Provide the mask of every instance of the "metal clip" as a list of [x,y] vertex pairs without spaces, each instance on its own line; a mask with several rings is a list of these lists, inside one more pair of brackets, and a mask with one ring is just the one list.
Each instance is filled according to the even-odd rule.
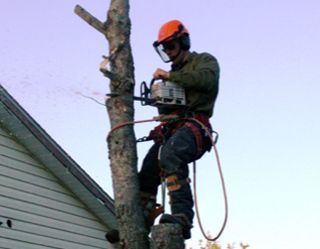
[[136,140],[137,144],[139,142],[144,142],[152,140],[149,136],[146,136],[142,137]]
[[213,130],[212,133],[214,134],[214,138],[212,135],[212,139],[215,145],[216,144],[217,144],[219,136],[218,132],[217,132]]

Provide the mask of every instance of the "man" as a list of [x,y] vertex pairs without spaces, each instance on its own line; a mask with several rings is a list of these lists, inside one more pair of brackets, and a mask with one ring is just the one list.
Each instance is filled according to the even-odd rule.
[[[155,142],[144,159],[142,167],[139,173],[139,178],[142,203],[148,227],[153,224],[153,214],[156,204],[157,189],[161,182],[161,176],[165,177],[170,198],[171,214],[163,214],[160,219],[160,223],[172,223],[181,224],[184,239],[188,239],[192,236],[190,232],[194,215],[193,208],[193,199],[188,176],[189,176],[188,163],[192,162],[200,158],[205,152],[211,148],[211,142],[207,135],[200,125],[195,122],[189,121],[185,119],[180,120],[164,123],[154,129],[149,135],[154,138]],[[184,118],[194,118],[198,120],[211,130],[209,119],[212,115],[215,101],[218,94],[219,80],[219,66],[217,60],[211,55],[207,53],[202,53],[190,52],[190,41],[189,32],[181,22],[177,20],[173,20],[164,24],[160,29],[157,41],[154,42],[154,47],[164,62],[172,62],[171,71],[166,71],[162,69],[157,69],[153,74],[154,79],[168,80],[181,86],[185,89],[186,95],[186,105],[179,107],[159,107],[159,114],[177,114]]]

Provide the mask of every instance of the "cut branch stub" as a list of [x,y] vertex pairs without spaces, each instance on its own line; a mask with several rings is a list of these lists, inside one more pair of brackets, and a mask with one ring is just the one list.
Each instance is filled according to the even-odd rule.
[[151,233],[152,243],[152,248],[157,249],[183,249],[185,248],[184,239],[182,235],[182,229],[180,225],[176,224],[160,224],[156,226],[153,226],[151,230],[152,234]]
[[74,11],[75,13],[90,25],[100,32],[101,33],[105,35],[106,35],[106,28],[103,22],[102,22],[92,15],[82,7],[80,5],[76,5]]

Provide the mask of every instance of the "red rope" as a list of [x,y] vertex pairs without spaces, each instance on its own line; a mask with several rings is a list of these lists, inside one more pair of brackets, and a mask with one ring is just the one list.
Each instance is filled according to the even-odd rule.
[[193,162],[193,181],[194,195],[195,209],[198,222],[201,232],[205,238],[209,241],[215,241],[220,237],[224,230],[226,226],[228,217],[228,206],[226,190],[223,174],[222,173],[220,161],[217,149],[215,145],[213,145],[214,151],[216,156],[218,167],[221,183],[223,191],[224,200],[225,214],[223,223],[219,231],[216,236],[212,238],[206,234],[202,224],[199,212],[198,201],[197,195],[196,180],[196,164],[197,163]]
[[180,117],[177,115],[172,114],[174,115],[169,114],[171,115],[162,115],[156,116],[151,119],[140,120],[136,121],[129,121],[122,123],[118,125],[117,125],[110,130],[107,136],[107,142],[111,136],[113,132],[125,126],[129,125],[133,125],[137,123],[143,123],[157,121],[162,122],[172,120],[176,120]]
[[110,138],[112,134],[112,133],[121,128],[128,125],[133,125],[137,123],[141,123],[150,122],[156,121],[156,119],[154,118],[150,119],[135,121],[130,121],[122,123],[118,125],[117,125],[110,130],[107,136],[107,140],[108,142]]
[[211,141],[214,151],[216,157],[218,170],[222,188],[223,192],[224,202],[224,212],[225,214],[223,223],[217,235],[212,238],[208,236],[205,232],[201,221],[199,209],[198,204],[197,192],[196,183],[196,164],[197,163],[193,162],[193,181],[194,195],[195,209],[198,222],[201,231],[204,237],[209,241],[215,241],[220,237],[224,230],[226,226],[228,218],[228,202],[226,188],[222,170],[221,162],[220,159],[216,145],[216,141],[214,141],[212,136],[208,129],[203,123],[198,120],[194,118],[187,118],[185,119],[191,120],[197,123],[204,129],[206,133],[209,137]]

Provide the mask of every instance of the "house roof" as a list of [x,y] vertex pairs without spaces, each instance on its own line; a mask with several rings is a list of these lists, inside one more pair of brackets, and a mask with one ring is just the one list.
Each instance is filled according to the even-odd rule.
[[113,228],[117,226],[116,221],[113,202],[112,198],[76,163],[47,133],[19,104],[5,89],[0,83],[0,124],[22,144],[36,158],[58,178],[80,199],[88,206],[91,211],[105,223],[108,227]]

